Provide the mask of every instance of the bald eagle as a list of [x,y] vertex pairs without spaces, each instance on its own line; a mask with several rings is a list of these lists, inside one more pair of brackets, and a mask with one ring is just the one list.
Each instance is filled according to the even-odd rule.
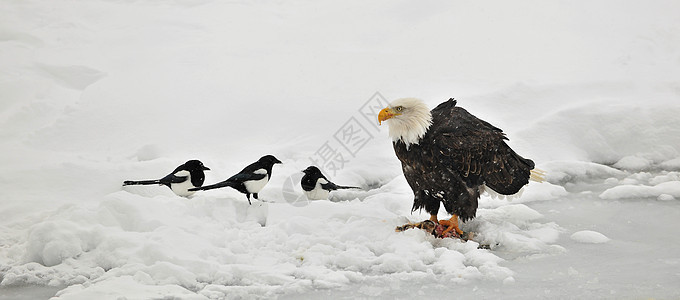
[[[413,211],[424,208],[431,216],[431,220],[447,227],[444,233],[454,230],[460,235],[464,234],[458,224],[458,217],[464,222],[475,217],[480,194],[489,189],[503,195],[513,195],[529,182],[530,177],[540,181],[540,173],[534,170],[534,162],[519,155],[506,144],[507,139],[502,130],[474,116],[464,109],[455,105],[457,101],[452,98],[442,103],[431,111],[423,101],[413,98],[404,98],[393,101],[390,105],[379,112],[378,119],[380,124],[387,121],[395,152],[402,165],[403,173],[414,194]],[[441,203],[451,216],[450,220],[436,220]]]

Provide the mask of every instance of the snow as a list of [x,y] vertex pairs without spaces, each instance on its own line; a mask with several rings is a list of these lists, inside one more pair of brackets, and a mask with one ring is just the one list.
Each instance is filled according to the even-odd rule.
[[[523,299],[528,295],[559,298],[678,298],[680,240],[674,230],[680,217],[680,23],[676,1],[570,3],[493,1],[489,3],[314,1],[272,2],[189,0],[168,2],[92,0],[86,3],[29,0],[5,3],[0,13],[0,177],[0,299],[96,299],[383,298],[450,297],[452,289],[459,297]],[[412,197],[384,126],[377,127],[376,112],[365,115],[365,108],[403,97],[420,97],[431,107],[451,97],[474,114],[505,130],[515,151],[534,160],[546,174],[546,182],[532,182],[514,199],[482,195],[476,218],[461,225],[476,234],[472,241],[434,238],[419,230],[393,232],[396,226],[430,217],[422,211],[411,212]],[[124,180],[161,178],[188,159],[199,159],[207,165],[206,184],[221,182],[267,153],[284,161],[274,167],[271,179],[250,206],[244,195],[230,188],[199,192],[188,198],[179,197],[165,186],[120,186]],[[330,181],[362,189],[334,191],[330,200],[307,201],[299,184],[303,169],[324,155],[343,154],[335,170],[324,170]],[[360,143],[341,143],[350,131],[361,127]],[[442,208],[439,219],[449,218]]]
[[605,243],[611,240],[604,235],[598,232],[589,230],[584,230],[573,233],[570,237],[573,240],[580,243],[585,243],[596,244]]
[[651,198],[658,198],[661,200],[668,200],[672,197],[675,198],[680,197],[680,180],[678,176],[679,172],[670,172],[663,175],[659,175],[652,178],[650,173],[638,173],[638,178],[627,178],[620,183],[630,183],[628,184],[622,184],[609,188],[600,194],[600,198],[605,199],[628,199]]

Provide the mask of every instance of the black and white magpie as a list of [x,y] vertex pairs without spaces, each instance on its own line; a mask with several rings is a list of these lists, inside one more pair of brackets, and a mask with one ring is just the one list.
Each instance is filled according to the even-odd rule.
[[186,197],[195,193],[189,189],[202,186],[203,185],[205,178],[204,170],[211,170],[204,166],[202,162],[198,160],[190,160],[179,166],[170,174],[160,179],[156,180],[128,181],[123,181],[123,186],[132,185],[154,185],[154,184],[167,186],[177,195]]
[[246,194],[249,204],[251,204],[250,195],[252,194],[255,199],[258,199],[258,194],[269,181],[272,173],[273,164],[279,164],[282,162],[271,155],[265,155],[255,162],[247,166],[243,170],[224,181],[212,185],[188,189],[190,191],[207,190],[225,187],[231,187],[242,193]]
[[305,174],[301,180],[301,185],[305,194],[309,200],[319,200],[328,199],[330,191],[341,189],[359,189],[359,187],[345,186],[339,186],[328,180],[316,166],[310,166],[301,172]]

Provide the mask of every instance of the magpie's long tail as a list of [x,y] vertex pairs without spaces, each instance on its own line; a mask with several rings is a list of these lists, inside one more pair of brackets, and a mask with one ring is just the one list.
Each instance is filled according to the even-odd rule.
[[144,180],[140,181],[125,181],[123,182],[123,186],[130,185],[149,185],[156,184],[161,185],[161,184],[160,180]]
[[361,189],[360,187],[348,186],[342,186],[336,185],[336,188],[339,189]]
[[211,185],[199,187],[188,189],[188,191],[192,191],[207,190],[215,189],[225,187],[229,187],[233,186],[234,182],[228,181],[224,181],[219,183]]

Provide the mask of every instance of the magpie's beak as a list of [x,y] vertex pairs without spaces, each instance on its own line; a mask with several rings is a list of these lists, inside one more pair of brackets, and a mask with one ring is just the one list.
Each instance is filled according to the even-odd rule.
[[277,164],[281,164],[283,163],[279,160],[277,159],[273,162]]
[[202,169],[205,170],[211,170],[207,167],[203,166]]
[[387,120],[390,119],[395,116],[400,115],[401,114],[397,112],[393,109],[388,107],[386,107],[379,112],[378,117],[379,124],[380,126],[382,122]]

